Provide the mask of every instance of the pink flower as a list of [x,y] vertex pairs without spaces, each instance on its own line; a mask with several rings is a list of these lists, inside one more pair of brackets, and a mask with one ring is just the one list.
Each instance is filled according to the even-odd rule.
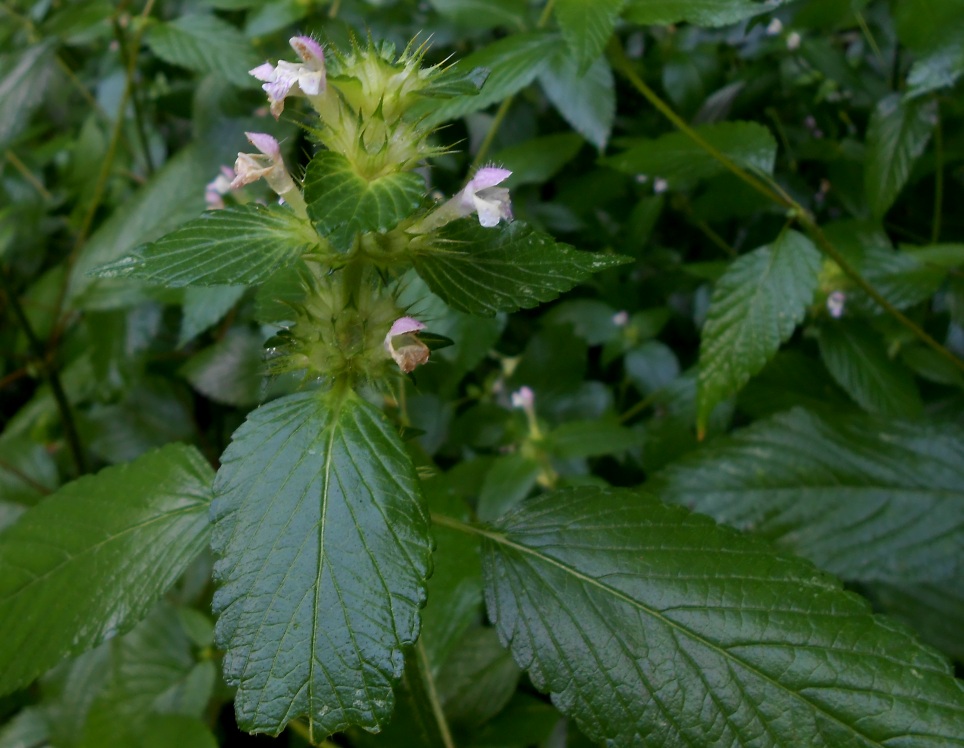
[[287,171],[282,158],[278,141],[267,133],[247,133],[246,135],[250,143],[256,147],[260,154],[239,153],[235,166],[236,175],[230,186],[236,189],[263,178],[277,194],[283,195],[296,187]]
[[223,209],[225,205],[223,198],[232,188],[232,183],[236,176],[234,170],[227,166],[222,166],[220,170],[220,174],[213,180],[206,185],[205,199],[209,209]]
[[248,72],[263,83],[262,87],[267,93],[272,115],[277,119],[283,111],[286,97],[298,93],[309,96],[317,96],[326,90],[326,76],[324,52],[321,46],[314,40],[306,36],[299,36],[290,38],[289,43],[302,59],[303,63],[292,63],[280,60],[275,67],[266,62]]
[[385,348],[395,361],[403,373],[410,373],[418,366],[427,362],[430,355],[430,350],[426,344],[417,338],[417,333],[426,328],[423,323],[411,317],[404,317],[396,320],[386,335],[384,342]]
[[456,197],[459,201],[464,216],[476,212],[481,225],[488,228],[496,226],[501,220],[511,220],[512,216],[509,189],[496,187],[511,175],[511,171],[496,167],[482,167]]

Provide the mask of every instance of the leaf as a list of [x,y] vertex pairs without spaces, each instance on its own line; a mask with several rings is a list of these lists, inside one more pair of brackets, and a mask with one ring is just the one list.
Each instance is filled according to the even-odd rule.
[[[665,179],[671,188],[684,185],[724,173],[725,169],[720,162],[681,132],[673,132],[655,139],[632,139],[630,148],[622,153],[602,159],[601,163],[629,174]],[[777,147],[776,140],[767,128],[754,122],[725,122],[699,126],[694,129],[711,145],[742,167],[768,174],[773,173]]]
[[727,25],[770,11],[789,0],[777,0],[763,3],[752,0],[629,0],[623,14],[624,19],[630,22],[645,25],[667,25],[686,21],[700,26],[713,27]]
[[612,130],[616,112],[615,95],[615,83],[612,69],[605,59],[601,57],[591,63],[586,71],[580,72],[575,58],[563,51],[552,56],[538,78],[540,86],[548,99],[575,131],[601,151],[605,148]]
[[567,245],[555,243],[549,236],[534,231],[519,221],[493,228],[483,228],[470,219],[456,221],[444,227],[433,236],[437,243],[417,249],[414,259],[416,270],[433,292],[456,310],[485,316],[532,307],[556,297],[589,277],[592,273],[624,264],[630,260],[622,256],[580,252]]
[[497,456],[478,490],[477,511],[479,518],[485,521],[495,520],[525,498],[534,487],[543,468],[535,458],[519,453]]
[[663,499],[714,517],[717,521],[754,532],[812,560],[817,565],[849,580],[906,583],[959,578],[964,569],[960,548],[964,547],[964,429],[955,426],[909,422],[863,416],[818,416],[800,408],[774,416],[712,443],[659,473],[646,488]]
[[515,692],[520,673],[510,654],[500,645],[496,632],[491,628],[478,626],[468,631],[438,675],[438,692],[443,703],[446,718],[456,726],[476,728],[488,721],[505,707]]
[[377,730],[392,715],[392,683],[402,675],[402,647],[416,640],[430,561],[429,527],[413,467],[398,437],[379,411],[353,393],[333,391],[323,395],[313,391],[286,396],[250,413],[225,452],[215,485],[213,547],[218,557],[214,576],[220,583],[213,602],[217,614],[216,641],[225,650],[224,673],[227,683],[238,688],[234,706],[242,730],[278,734],[292,718],[308,717],[316,732],[324,735],[355,725]]
[[866,411],[877,414],[910,417],[917,415],[922,411],[922,402],[913,376],[903,364],[890,358],[878,334],[865,324],[855,320],[845,320],[825,324],[820,327],[818,340],[822,359],[827,369],[840,387]]
[[551,492],[529,501],[489,530],[482,530],[487,607],[502,639],[537,686],[592,739],[618,745],[799,745],[803,735],[810,746],[948,745],[964,732],[964,690],[941,655],[917,642],[905,629],[871,615],[866,603],[802,559],[775,554],[767,543],[714,524],[710,519],[632,491],[585,487]]
[[535,137],[501,150],[494,155],[492,161],[513,172],[504,185],[513,189],[525,184],[542,184],[547,182],[578,154],[583,145],[583,139],[576,133],[567,132],[547,136]]
[[701,341],[697,429],[704,430],[710,413],[719,402],[735,393],[771,359],[802,319],[817,287],[821,255],[806,237],[794,231],[784,231],[773,244],[756,249],[733,262],[714,288]]
[[939,89],[953,86],[964,73],[964,43],[959,39],[947,45],[926,53],[913,64],[907,76],[908,87],[906,97],[911,98],[923,95]]
[[580,72],[585,73],[592,62],[600,56],[614,30],[616,20],[626,0],[558,0],[555,6],[555,16],[567,44]]
[[477,68],[486,68],[490,73],[478,94],[454,98],[443,102],[427,101],[414,112],[426,115],[425,126],[433,126],[484,109],[494,103],[501,101],[523,89],[539,75],[562,42],[558,35],[544,32],[515,33],[461,59],[456,65],[459,69],[468,71]]
[[318,239],[310,225],[282,206],[263,206],[253,204],[210,211],[154,242],[135,249],[132,254],[92,270],[92,274],[101,278],[129,278],[169,287],[197,286],[254,285],[265,280],[276,271],[291,264],[310,248],[318,244]]
[[184,293],[180,331],[178,339],[178,348],[182,347],[199,335],[220,321],[235,305],[244,293],[245,286],[213,286],[201,287],[187,287]]
[[864,187],[867,203],[874,218],[881,219],[892,205],[909,178],[912,165],[924,151],[936,122],[936,104],[932,101],[904,100],[896,93],[880,101],[871,116],[867,132],[864,177]]
[[640,446],[643,436],[638,432],[622,426],[615,417],[605,417],[597,419],[583,421],[573,420],[561,425],[548,435],[548,445],[552,454],[565,459],[583,457],[591,457],[619,453]]
[[238,406],[251,406],[258,403],[261,392],[263,369],[262,360],[264,353],[262,336],[247,329],[234,328],[215,344],[195,354],[181,367],[179,374],[187,379],[196,390],[215,402]]
[[322,151],[314,156],[306,171],[304,186],[309,215],[320,233],[330,237],[337,250],[347,251],[356,234],[376,231],[383,232],[392,228],[418,208],[426,192],[424,180],[419,174],[412,172],[397,172],[369,180],[357,174],[345,156],[331,151]]
[[259,61],[249,40],[235,27],[215,16],[206,14],[192,14],[182,16],[172,21],[159,23],[151,27],[145,40],[157,57],[171,64],[202,73],[218,73],[235,85],[252,88],[257,84],[247,71],[256,66]]
[[16,524],[0,534],[0,631],[0,694],[24,686],[64,656],[80,653],[132,627],[173,583],[208,542],[207,514],[211,476],[210,468],[195,448],[172,444],[125,465],[111,467],[68,484],[25,513]]
[[42,103],[54,70],[54,50],[52,42],[46,41],[0,57],[0,152],[5,151],[7,147],[28,123],[32,114]]

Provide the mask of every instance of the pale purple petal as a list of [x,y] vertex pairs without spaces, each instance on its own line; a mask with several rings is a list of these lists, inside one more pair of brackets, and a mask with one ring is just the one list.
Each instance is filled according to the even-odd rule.
[[294,49],[305,63],[316,66],[316,69],[323,69],[324,61],[324,52],[322,47],[312,38],[308,36],[297,36],[291,38],[289,41],[290,46]]
[[271,81],[275,76],[275,67],[266,62],[261,65],[248,71],[250,75],[261,81]]
[[513,172],[502,168],[494,167],[484,167],[478,171],[470,181],[466,187],[466,191],[475,192],[492,187],[506,180]]
[[280,148],[277,140],[269,134],[263,133],[246,132],[245,134],[250,143],[263,154],[270,157],[274,161],[279,161],[281,158]]
[[425,329],[425,325],[416,319],[411,317],[404,317],[396,320],[393,324],[388,334],[389,338],[399,335],[416,332]]

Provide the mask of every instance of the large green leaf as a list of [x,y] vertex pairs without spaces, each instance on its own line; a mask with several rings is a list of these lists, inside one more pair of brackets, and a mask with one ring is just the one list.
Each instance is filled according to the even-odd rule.
[[424,180],[419,174],[412,172],[396,172],[369,180],[356,173],[351,164],[343,155],[329,151],[321,151],[313,158],[306,171],[304,186],[309,215],[320,233],[330,237],[335,247],[343,251],[348,249],[356,234],[375,231],[385,231],[394,227],[399,221],[408,216],[420,205],[426,191]]
[[646,486],[661,498],[712,516],[718,521],[757,533],[813,560],[818,565],[846,579],[899,583],[957,579],[964,573],[964,475],[964,428],[857,416],[832,418],[797,409],[775,416],[713,443],[667,468]]
[[858,320],[845,319],[828,323],[820,327],[818,341],[823,362],[835,381],[866,411],[877,414],[909,417],[919,415],[923,406],[913,375],[903,364],[890,358],[881,337],[871,328]]
[[173,21],[159,23],[151,28],[145,39],[156,56],[169,63],[203,73],[218,73],[236,85],[253,87],[257,82],[246,72],[258,64],[258,58],[251,44],[240,31],[230,24],[213,15],[205,14],[183,15]]
[[907,100],[894,93],[879,102],[871,117],[867,133],[867,144],[864,175],[865,179],[864,186],[867,203],[874,217],[880,219],[889,209],[908,180],[914,162],[924,151],[936,122],[936,105],[932,100]]
[[160,239],[136,249],[132,254],[93,270],[93,274],[102,278],[129,278],[170,287],[195,286],[250,285],[262,282],[277,270],[290,264],[319,241],[310,224],[283,207],[251,204],[210,211]]
[[566,51],[562,50],[551,57],[538,79],[546,96],[572,128],[600,150],[605,148],[611,132],[616,113],[614,75],[606,59],[601,57],[591,63],[586,71],[581,71],[575,58]]
[[701,746],[709,745],[830,746],[953,745],[964,735],[964,690],[941,655],[917,642],[906,629],[872,616],[866,603],[802,559],[777,554],[767,543],[715,524],[710,519],[632,491],[582,488],[551,492],[526,503],[482,534],[487,606],[502,639],[539,689],[549,691],[556,706],[574,719],[589,737],[616,745]]
[[684,21],[702,26],[712,27],[730,24],[770,11],[787,0],[773,0],[764,3],[753,0],[629,0],[623,15],[625,19],[631,22],[647,25],[667,25]]
[[817,287],[820,264],[820,253],[804,235],[786,230],[772,245],[761,247],[734,261],[715,286],[702,336],[700,356],[698,423],[702,431],[713,408],[723,399],[734,394],[773,357],[782,342],[787,340],[803,317]]
[[54,52],[53,45],[47,41],[4,55],[0,59],[0,150],[5,150],[7,146],[29,122],[31,114],[41,104],[54,70]]
[[[629,149],[616,155],[603,159],[601,163],[630,174],[664,178],[671,186],[684,185],[723,173],[725,169],[720,162],[683,133],[675,132],[653,139],[631,139]],[[769,174],[773,172],[777,147],[776,140],[767,128],[755,122],[725,122],[700,126],[696,130],[705,140],[740,166]]]
[[562,41],[557,34],[542,32],[513,34],[461,59],[457,64],[458,68],[469,71],[479,67],[490,71],[479,94],[457,97],[444,102],[428,101],[423,104],[427,124],[436,125],[485,108],[514,94],[526,86],[536,78],[548,63],[549,59],[562,45]]
[[415,641],[419,628],[418,610],[425,598],[424,586],[430,565],[429,527],[413,467],[397,435],[376,408],[351,393],[309,391],[282,398],[252,412],[225,452],[215,486],[213,548],[219,557],[214,573],[220,584],[214,600],[217,643],[225,649],[224,672],[227,682],[238,689],[235,700],[238,723],[244,730],[278,734],[293,717],[308,717],[316,733],[327,734],[356,724],[374,730],[390,718],[393,702],[392,683],[403,673],[402,647]]
[[592,62],[600,56],[612,33],[618,16],[626,0],[558,0],[555,6],[555,16],[563,35],[580,71],[584,73]]
[[593,273],[628,262],[626,257],[580,252],[567,245],[555,243],[549,236],[536,232],[520,221],[485,229],[471,218],[449,223],[434,235],[432,244],[418,248],[414,259],[416,270],[433,292],[454,309],[474,314],[490,316],[498,312],[532,307],[556,297],[589,277]]
[[65,656],[81,652],[132,627],[177,578],[207,543],[211,469],[196,449],[173,444],[125,465],[112,467],[70,483],[28,511],[0,536],[0,631],[0,694],[24,685]]

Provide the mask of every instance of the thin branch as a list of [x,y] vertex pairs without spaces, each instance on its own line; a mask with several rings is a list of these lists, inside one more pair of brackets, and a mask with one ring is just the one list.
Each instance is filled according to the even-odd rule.
[[75,424],[71,408],[64,391],[55,367],[48,359],[43,345],[36,334],[5,271],[0,270],[0,283],[12,310],[22,328],[39,367],[50,388],[60,414],[66,440],[79,476],[87,471],[84,454]]
[[444,748],[455,748],[455,744],[445,715],[441,703],[422,639],[420,637],[415,646],[415,652],[418,676],[421,680],[435,720]]
[[49,200],[53,197],[46,189],[44,185],[11,150],[6,150],[4,155],[7,161],[9,161],[21,175],[41,196],[45,200]]

